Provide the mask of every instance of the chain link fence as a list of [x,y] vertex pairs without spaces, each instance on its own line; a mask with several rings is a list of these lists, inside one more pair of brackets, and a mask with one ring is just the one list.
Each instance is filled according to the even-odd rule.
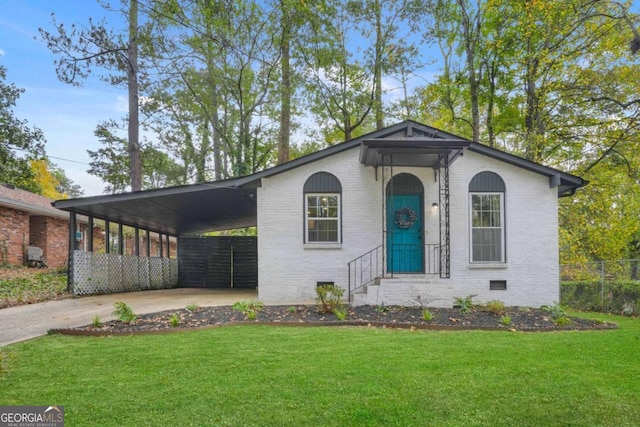
[[640,315],[640,260],[622,260],[618,261],[602,261],[579,264],[573,264],[561,265],[560,303],[569,307],[580,310],[604,312],[634,316]]

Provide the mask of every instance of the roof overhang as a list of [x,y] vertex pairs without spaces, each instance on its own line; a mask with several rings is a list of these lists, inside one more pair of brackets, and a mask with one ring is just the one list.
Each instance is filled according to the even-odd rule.
[[548,177],[550,188],[558,188],[558,197],[563,197],[572,196],[578,189],[587,185],[589,182],[575,175],[549,167],[528,160],[478,143],[474,143],[469,146],[469,151],[478,153],[519,167]]
[[245,180],[228,180],[215,182],[128,193],[56,201],[54,204],[56,208],[151,231],[172,235],[194,234],[203,232],[253,226],[257,224],[256,190],[254,186],[241,186]]
[[360,147],[360,163],[366,166],[384,166],[427,167],[438,167],[441,158],[448,157],[450,165],[470,145],[471,141],[459,139],[438,139],[414,137],[394,139],[374,139],[362,140]]

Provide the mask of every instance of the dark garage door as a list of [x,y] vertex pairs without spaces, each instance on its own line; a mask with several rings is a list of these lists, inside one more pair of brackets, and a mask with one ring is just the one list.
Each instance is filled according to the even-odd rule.
[[257,237],[235,236],[194,237],[189,236],[178,238],[179,283],[183,287],[230,288],[256,288],[258,283],[257,248]]

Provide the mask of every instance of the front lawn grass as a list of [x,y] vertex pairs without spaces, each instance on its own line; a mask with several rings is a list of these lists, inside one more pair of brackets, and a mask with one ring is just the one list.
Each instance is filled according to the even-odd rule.
[[0,374],[0,405],[64,405],[67,424],[112,426],[137,425],[306,426],[424,426],[428,425],[479,426],[624,426],[639,425],[640,365],[638,358],[640,343],[640,320],[598,315],[600,319],[618,322],[621,329],[612,331],[535,333],[470,331],[445,332],[337,327],[302,328],[243,325],[174,334],[103,338],[52,336],[6,347],[3,351],[5,373]]

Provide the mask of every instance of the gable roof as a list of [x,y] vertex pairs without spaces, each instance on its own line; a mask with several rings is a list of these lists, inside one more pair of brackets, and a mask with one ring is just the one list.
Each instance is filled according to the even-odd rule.
[[[570,195],[578,188],[586,185],[586,181],[576,176],[523,159],[411,120],[408,120],[295,159],[277,166],[243,177],[205,183],[126,193],[56,201],[57,208],[138,227],[165,234],[178,235],[219,229],[253,226],[257,221],[256,190],[261,184],[261,180],[317,161],[354,148],[361,148],[361,161],[365,149],[372,149],[389,148],[395,143],[409,150],[420,149],[419,145],[429,145],[429,150],[420,151],[426,156],[433,156],[431,149],[449,153],[451,163],[464,150],[470,150],[548,177],[551,187],[558,187],[558,197]],[[448,151],[447,143],[454,148]]]

